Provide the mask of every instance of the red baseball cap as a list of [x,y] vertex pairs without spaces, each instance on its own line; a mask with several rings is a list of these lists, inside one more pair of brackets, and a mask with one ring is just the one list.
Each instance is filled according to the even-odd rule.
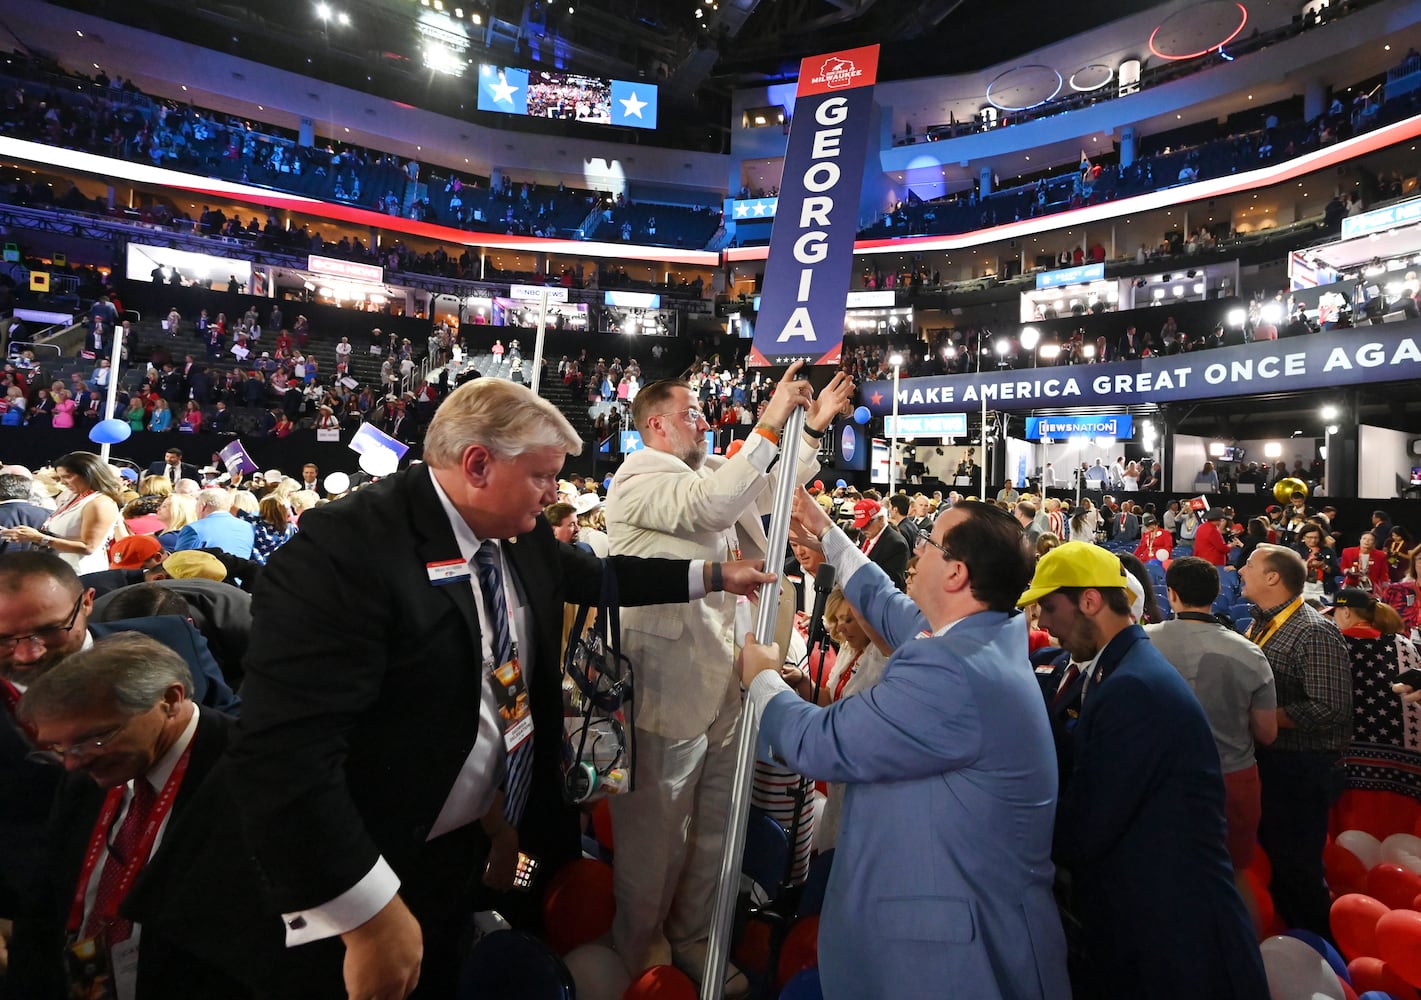
[[872,499],[861,499],[854,505],[854,517],[852,525],[855,529],[861,529],[881,511],[881,505]]
[[163,552],[161,544],[154,535],[134,534],[117,541],[110,547],[110,557],[111,567],[117,569],[139,569],[149,560]]

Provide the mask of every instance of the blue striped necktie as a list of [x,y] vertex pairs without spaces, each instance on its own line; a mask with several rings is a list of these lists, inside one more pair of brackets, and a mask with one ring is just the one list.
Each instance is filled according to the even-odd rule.
[[[480,585],[486,598],[490,617],[491,641],[495,669],[510,660],[514,651],[507,608],[501,562],[497,542],[487,540],[482,542],[474,560]],[[504,800],[505,816],[515,827],[521,818],[527,799],[531,783],[533,756],[533,743],[530,737],[508,756]],[[490,673],[486,679],[487,683],[498,684],[498,679]]]

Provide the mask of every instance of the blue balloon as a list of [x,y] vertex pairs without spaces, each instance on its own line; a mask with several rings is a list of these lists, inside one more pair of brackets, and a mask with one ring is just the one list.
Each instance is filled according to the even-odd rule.
[[1290,936],[1302,941],[1322,956],[1328,963],[1334,973],[1343,981],[1350,985],[1351,981],[1346,962],[1338,952],[1336,948],[1318,934],[1310,931],[1299,929],[1284,931],[1286,936]]
[[1395,1000],[1392,994],[1382,991],[1369,991],[1359,996],[1359,1000]]
[[836,482],[836,488],[846,488],[848,484],[844,479],[838,479]]
[[89,439],[93,442],[99,444],[115,444],[126,440],[132,435],[132,428],[126,421],[115,418],[111,418],[99,422],[92,428],[89,434]]
[[864,406],[858,406],[854,412],[854,418],[855,422],[861,425],[867,424],[871,418],[872,414],[868,407]]

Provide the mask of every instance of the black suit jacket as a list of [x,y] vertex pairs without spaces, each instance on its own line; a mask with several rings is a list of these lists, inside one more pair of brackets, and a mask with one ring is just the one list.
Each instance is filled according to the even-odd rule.
[[882,568],[900,591],[906,589],[906,573],[907,563],[911,555],[908,544],[901,533],[894,526],[885,524],[869,554],[870,561]]
[[[185,478],[200,481],[198,469],[194,464],[183,462],[179,464],[180,472],[180,478]],[[167,477],[167,467],[166,462],[161,460],[150,464],[145,475]]]
[[[200,997],[218,1000],[249,995],[247,989],[176,944],[171,936],[173,925],[194,917],[192,903],[212,907],[216,901],[184,901],[184,865],[173,863],[208,832],[209,817],[202,816],[202,787],[227,748],[231,719],[199,706],[199,722],[193,736],[189,763],[162,840],[122,904],[121,914],[142,923],[137,986],[137,996],[159,998]],[[87,846],[106,794],[86,774],[70,773],[59,787],[48,825],[44,904],[16,924],[8,995],[36,1000],[65,998],[63,956],[65,922],[73,899]]]
[[[250,847],[277,913],[322,905],[354,886],[382,856],[401,878],[400,895],[423,926],[428,981],[448,978],[456,937],[478,888],[487,846],[476,822],[429,841],[428,835],[476,738],[482,683],[479,625],[473,589],[468,583],[432,586],[425,566],[461,557],[427,466],[421,465],[303,516],[302,530],[273,555],[254,593],[252,633],[243,688],[243,715],[230,757],[232,785]],[[595,603],[600,590],[601,562],[586,551],[557,542],[541,517],[533,530],[503,547],[529,608],[534,658],[524,662],[535,726],[531,797],[519,829],[521,849],[540,858],[544,876],[579,854],[578,813],[561,800],[562,700],[559,655],[564,603]],[[623,605],[684,601],[687,597],[686,561],[613,558]],[[339,984],[339,952],[311,945],[289,950],[290,959],[328,963],[325,982]]]

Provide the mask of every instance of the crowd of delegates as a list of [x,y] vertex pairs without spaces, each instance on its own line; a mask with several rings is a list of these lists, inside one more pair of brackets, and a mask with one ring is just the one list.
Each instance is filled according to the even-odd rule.
[[[416,360],[429,357],[432,365],[442,365],[466,345],[448,324],[438,323],[420,345],[372,327],[369,343],[357,347],[344,337],[334,344],[312,344],[312,328],[304,315],[295,316],[288,327],[279,301],[262,317],[254,306],[229,320],[226,314],[202,309],[195,318],[182,317],[175,308],[166,313],[163,334],[136,347],[125,320],[125,346],[148,355],[141,381],[120,380],[113,416],[128,422],[132,430],[171,434],[203,431],[285,437],[299,428],[354,430],[368,421],[402,442],[415,442],[431,418],[439,399],[451,389],[448,367],[431,383],[415,378]],[[115,377],[109,361],[114,305],[106,295],[96,302],[87,319],[85,354],[95,360],[91,372],[74,371],[67,380],[48,380],[39,364],[30,369],[22,358],[8,364],[0,375],[0,426],[87,427],[103,417],[110,380]],[[379,380],[372,385],[352,377],[352,354],[380,356]],[[168,343],[180,335],[194,335],[205,345],[205,355],[176,357]]]
[[[623,650],[636,669],[636,789],[608,800],[616,854],[611,942],[631,978],[656,963],[702,978],[744,692],[762,711],[760,777],[826,783],[824,815],[792,803],[803,859],[816,850],[829,870],[819,932],[820,981],[826,998],[939,996],[946,980],[975,997],[1267,997],[1255,897],[1243,875],[1261,847],[1271,861],[1270,895],[1286,925],[1330,936],[1322,855],[1337,768],[1402,771],[1415,762],[1400,740],[1353,725],[1352,701],[1364,691],[1409,712],[1391,679],[1419,658],[1388,598],[1396,586],[1414,596],[1417,551],[1380,510],[1354,546],[1300,496],[1244,538],[1229,507],[1145,509],[1109,493],[1074,506],[1004,484],[995,500],[822,487],[815,446],[854,393],[846,372],[817,395],[791,374],[765,392],[751,436],[733,457],[708,455],[703,394],[718,375],[648,384],[628,404],[645,445],[602,484],[559,473],[581,443],[557,409],[508,379],[476,379],[449,394],[428,429],[424,463],[376,484],[322,481],[315,466],[245,478],[197,468],[175,449],[145,471],[120,474],[84,452],[63,457],[52,473],[0,468],[0,672],[6,694],[0,744],[5,846],[0,905],[14,924],[7,987],[36,1000],[65,995],[65,934],[113,958],[121,996],[277,997],[450,995],[473,911],[496,910],[515,926],[538,930],[540,896],[591,820],[563,798],[563,603],[598,604],[605,555],[620,592]],[[765,523],[790,413],[805,409],[788,565],[776,642],[762,646],[737,623],[735,598],[767,580]],[[832,644],[809,655],[812,580],[825,563],[837,572],[824,614]],[[1310,603],[1310,568],[1330,544],[1341,585],[1321,612]],[[1241,632],[1214,611],[1225,590],[1248,602],[1251,625]],[[543,860],[529,894],[511,893],[520,850]],[[83,983],[108,973],[81,953],[68,968]],[[745,971],[727,966],[725,995],[748,993]],[[391,751],[413,739],[427,750],[414,759]],[[775,793],[757,786],[757,800],[776,813]]]
[[[598,223],[634,226],[639,242],[703,246],[718,224],[718,213],[675,205],[635,206],[624,195],[515,182],[507,174],[492,178],[431,170],[417,161],[335,140],[306,146],[284,129],[145,95],[122,78],[71,76],[25,52],[10,55],[10,70],[0,81],[5,93],[0,115],[8,134],[128,160],[223,177],[365,207],[384,214],[481,231],[536,236],[593,238],[580,228],[596,206],[606,204]],[[160,223],[193,222],[202,233],[284,239],[283,230],[188,218],[180,209],[166,208],[152,219]],[[81,196],[74,209],[108,211]],[[663,221],[659,236],[654,214],[648,227],[645,212],[659,213]]]

